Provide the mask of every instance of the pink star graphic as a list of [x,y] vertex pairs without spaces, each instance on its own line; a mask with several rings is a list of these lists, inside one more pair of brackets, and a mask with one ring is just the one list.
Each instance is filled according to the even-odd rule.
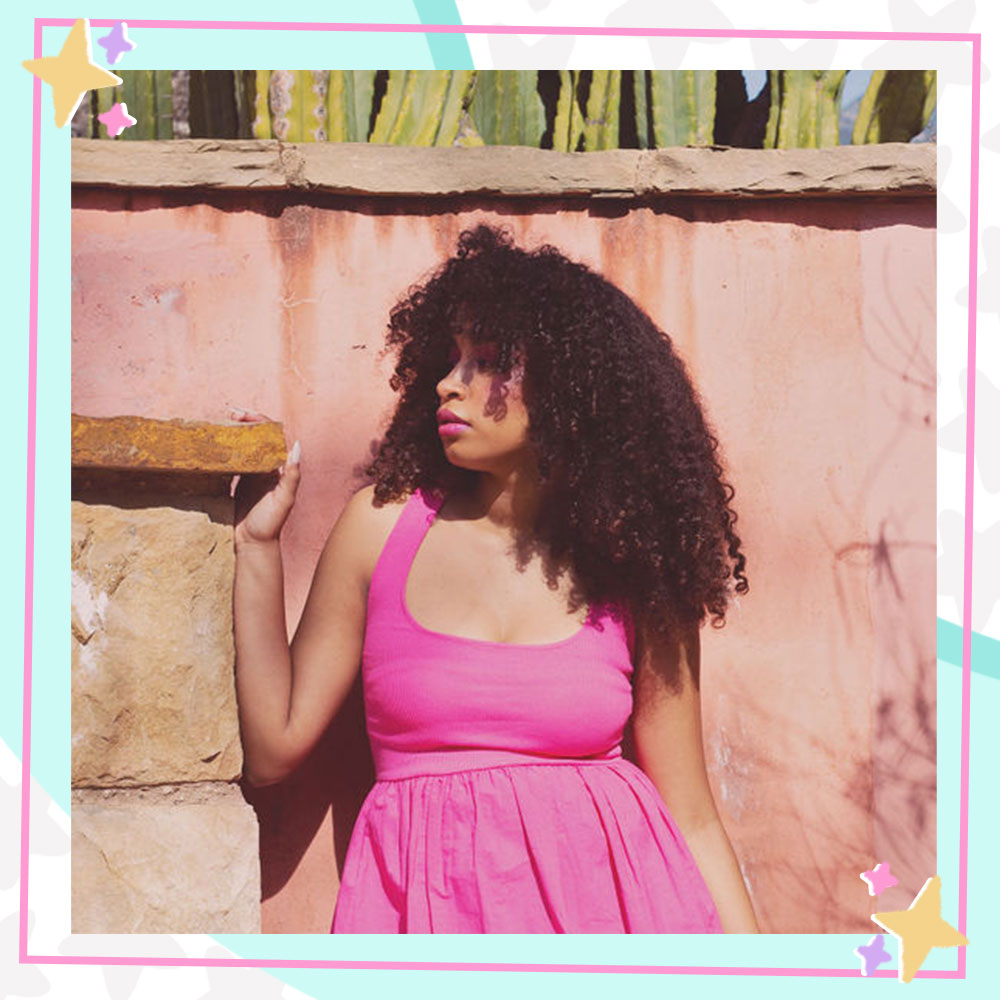
[[133,126],[137,123],[137,119],[128,114],[125,102],[119,102],[112,106],[108,111],[98,115],[98,119],[106,126],[109,137],[116,137],[126,128]]
[[869,895],[874,896],[879,894],[886,889],[898,884],[898,880],[891,874],[889,863],[885,862],[876,865],[874,869],[866,871],[859,876],[869,887]]

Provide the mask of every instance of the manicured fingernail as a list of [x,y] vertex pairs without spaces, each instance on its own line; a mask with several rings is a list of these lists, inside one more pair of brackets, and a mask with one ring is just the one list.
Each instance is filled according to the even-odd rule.
[[300,442],[296,439],[289,455],[289,461],[295,464],[299,464],[301,450],[300,446]]

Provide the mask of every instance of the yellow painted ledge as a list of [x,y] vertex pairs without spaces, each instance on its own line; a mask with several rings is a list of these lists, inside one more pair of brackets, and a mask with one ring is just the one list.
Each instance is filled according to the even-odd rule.
[[157,420],[133,416],[98,418],[73,414],[72,419],[72,465],[74,469],[159,473],[197,473],[215,475],[259,474],[273,472],[285,461],[286,449],[282,425],[277,422],[217,424],[179,420]]

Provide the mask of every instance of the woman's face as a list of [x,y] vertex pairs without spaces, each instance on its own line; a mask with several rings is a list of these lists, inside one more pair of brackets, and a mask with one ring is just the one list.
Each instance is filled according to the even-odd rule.
[[437,385],[439,402],[438,417],[439,434],[447,459],[456,466],[479,471],[506,472],[527,461],[532,451],[528,436],[528,414],[523,399],[523,366],[518,364],[506,375],[496,368],[496,349],[488,344],[475,344],[464,334],[455,335],[449,358],[450,369]]

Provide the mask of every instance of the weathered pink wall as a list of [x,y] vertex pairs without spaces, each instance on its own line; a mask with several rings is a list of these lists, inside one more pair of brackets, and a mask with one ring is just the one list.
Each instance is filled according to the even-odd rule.
[[[711,777],[766,931],[869,931],[870,898],[857,873],[887,859],[901,883],[878,903],[905,906],[935,863],[934,200],[679,200],[598,212],[581,202],[298,200],[279,194],[126,194],[84,188],[75,194],[73,218],[73,410],[79,413],[225,421],[234,405],[283,421],[289,441],[302,439],[304,475],[299,502],[283,537],[290,628],[297,621],[318,552],[393,401],[389,360],[377,361],[388,309],[402,290],[450,252],[460,229],[478,219],[506,223],[526,245],[548,240],[605,273],[642,303],[686,356],[723,445],[738,504],[752,587],[722,632],[705,629],[703,690]],[[301,772],[282,787],[252,793],[261,817],[265,931],[327,931],[337,886],[336,865],[368,779],[356,700]],[[335,833],[327,812],[337,802]]]

